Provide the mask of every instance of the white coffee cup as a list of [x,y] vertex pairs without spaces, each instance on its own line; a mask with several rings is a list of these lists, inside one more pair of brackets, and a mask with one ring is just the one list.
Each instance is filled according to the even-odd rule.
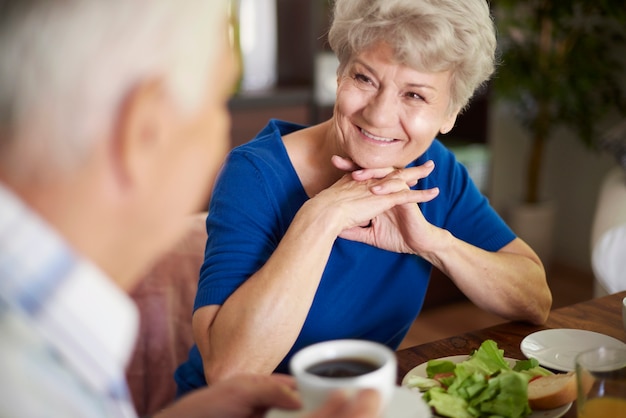
[[[381,413],[385,409],[393,396],[396,385],[397,367],[397,362],[395,354],[391,349],[379,343],[363,340],[345,339],[343,340],[334,340],[313,344],[297,352],[290,361],[290,370],[296,380],[298,389],[302,399],[304,409],[308,411],[315,410],[325,402],[330,393],[336,390],[343,390],[352,395],[361,389],[370,388],[379,391],[381,398]],[[361,366],[365,366],[366,372],[361,371]],[[357,375],[349,376],[355,370]]]

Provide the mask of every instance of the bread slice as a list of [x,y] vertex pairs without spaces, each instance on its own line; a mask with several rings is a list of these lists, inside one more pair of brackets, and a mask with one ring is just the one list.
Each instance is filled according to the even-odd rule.
[[539,377],[529,382],[528,387],[528,399],[531,409],[536,410],[543,410],[556,408],[574,401],[577,395],[576,377],[574,372],[569,372]]

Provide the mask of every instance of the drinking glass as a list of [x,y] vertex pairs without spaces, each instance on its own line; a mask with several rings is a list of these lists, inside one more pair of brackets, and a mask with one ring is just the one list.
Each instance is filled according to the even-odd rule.
[[602,417],[619,418],[626,418],[626,349],[618,348],[599,347],[579,354],[576,358],[577,396],[578,418],[598,418]]

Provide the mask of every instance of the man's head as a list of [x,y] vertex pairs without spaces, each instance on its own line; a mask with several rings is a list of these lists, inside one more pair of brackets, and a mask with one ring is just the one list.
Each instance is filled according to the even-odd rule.
[[226,0],[20,0],[0,0],[0,49],[4,52],[0,65],[0,180],[17,193],[60,231],[78,251],[91,258],[125,287],[132,286],[131,280],[176,238],[183,215],[197,209],[207,196],[212,180],[227,148],[229,124],[226,102],[236,72],[226,41]]

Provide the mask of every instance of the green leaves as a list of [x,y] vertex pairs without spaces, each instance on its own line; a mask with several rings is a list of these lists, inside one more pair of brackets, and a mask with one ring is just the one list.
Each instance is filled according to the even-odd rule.
[[498,33],[498,50],[500,65],[494,77],[492,90],[497,97],[511,104],[518,120],[531,133],[531,150],[526,169],[525,200],[528,204],[539,201],[539,187],[545,143],[558,125],[570,128],[582,142],[591,148],[597,149],[597,141],[608,117],[617,114],[626,115],[626,53],[626,8],[621,0],[497,0],[494,4],[494,15]]
[[[597,133],[595,129],[611,109],[616,109],[626,115],[626,92],[623,86],[624,60],[619,56],[626,46],[626,12],[622,1],[608,0],[595,1],[575,0],[533,0],[527,1],[499,0],[496,4],[494,14],[499,33],[500,66],[494,80],[494,91],[502,98],[513,103],[523,124],[532,131],[543,130],[547,136],[556,125],[566,125],[575,129],[584,143],[591,145]],[[547,110],[547,120],[542,122],[539,111],[543,108]]]
[[550,372],[539,367],[536,360],[518,361],[513,369],[504,358],[503,353],[494,341],[486,340],[481,345],[466,361],[456,364],[445,360],[432,360],[428,362],[426,372],[430,379],[453,372],[452,376],[437,380],[443,383],[444,387],[431,388],[425,392],[424,398],[429,405],[435,409],[438,415],[457,418],[468,418],[491,417],[514,418],[526,417],[532,413],[528,404],[527,393],[528,381],[537,373]]

